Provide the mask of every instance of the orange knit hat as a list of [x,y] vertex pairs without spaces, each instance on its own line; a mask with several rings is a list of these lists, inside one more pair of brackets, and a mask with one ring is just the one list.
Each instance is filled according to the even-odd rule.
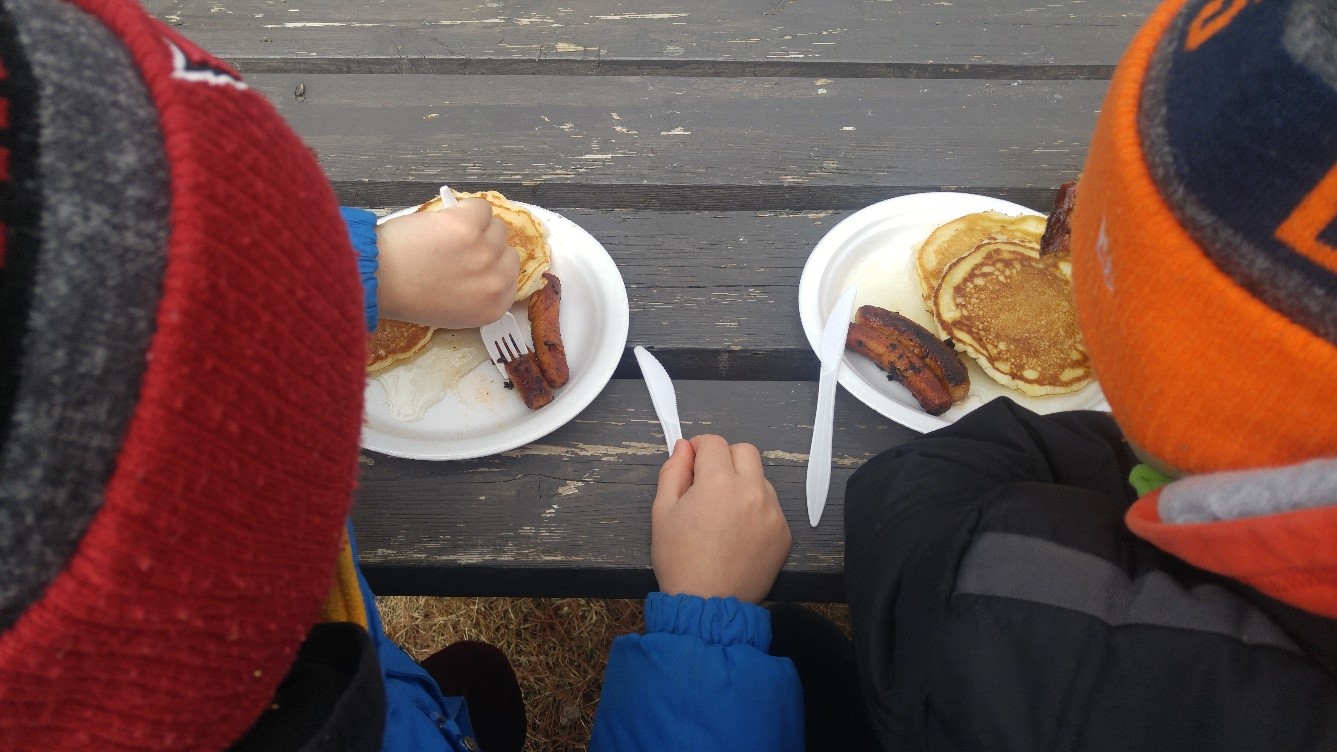
[[1337,454],[1337,415],[1329,392],[1337,386],[1337,6],[1325,0],[1173,0],[1160,8],[1136,37],[1115,74],[1092,141],[1072,220],[1075,288],[1081,324],[1097,374],[1118,421],[1131,439],[1182,471],[1195,472],[1278,465]]

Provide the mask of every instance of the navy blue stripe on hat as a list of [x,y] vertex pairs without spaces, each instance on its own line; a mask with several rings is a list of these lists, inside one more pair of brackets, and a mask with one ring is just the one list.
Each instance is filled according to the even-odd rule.
[[[1150,170],[1172,210],[1215,264],[1261,301],[1337,345],[1337,275],[1277,239],[1276,230],[1337,163],[1337,3],[1324,0],[1190,0],[1162,42],[1149,70],[1139,117],[1141,135]],[[1337,225],[1327,225],[1317,237],[1337,246]]]
[[29,64],[17,39],[17,33],[5,3],[0,0],[0,65],[5,73],[0,78],[0,99],[8,114],[0,124],[0,149],[6,152],[7,174],[0,176],[0,229],[4,234],[4,257],[0,262],[0,423],[0,454],[7,442],[18,386],[23,346],[40,241],[41,192],[37,188],[38,140],[37,91]]

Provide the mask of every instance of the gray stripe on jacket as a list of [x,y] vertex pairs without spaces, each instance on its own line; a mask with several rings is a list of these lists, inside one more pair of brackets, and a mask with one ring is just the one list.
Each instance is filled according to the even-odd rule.
[[1186,589],[1164,572],[1152,571],[1134,580],[1108,560],[1043,539],[1017,534],[992,532],[979,535],[963,557],[954,593],[1016,599],[1065,609],[1094,617],[1111,626],[1141,625],[1183,629],[1219,634],[1250,644],[1269,645],[1299,653],[1299,647],[1266,616],[1230,591],[1210,583]]

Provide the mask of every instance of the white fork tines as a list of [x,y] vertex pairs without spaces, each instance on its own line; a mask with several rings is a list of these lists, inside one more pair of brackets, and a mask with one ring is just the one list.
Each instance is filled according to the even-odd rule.
[[518,322],[511,312],[507,312],[501,318],[480,328],[482,339],[493,363],[506,380],[510,378],[505,368],[506,363],[531,351]]

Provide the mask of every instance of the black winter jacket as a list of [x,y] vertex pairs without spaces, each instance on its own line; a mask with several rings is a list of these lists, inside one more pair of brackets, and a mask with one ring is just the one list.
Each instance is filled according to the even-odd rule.
[[952,425],[885,452],[867,463],[849,481],[846,497],[846,577],[861,681],[875,730],[886,749],[1039,750],[1250,750],[1337,749],[1337,623],[1282,604],[1230,580],[1191,567],[1129,533],[1122,519],[1135,494],[1126,481],[1135,458],[1110,417],[1088,412],[1039,416],[1000,398]]

